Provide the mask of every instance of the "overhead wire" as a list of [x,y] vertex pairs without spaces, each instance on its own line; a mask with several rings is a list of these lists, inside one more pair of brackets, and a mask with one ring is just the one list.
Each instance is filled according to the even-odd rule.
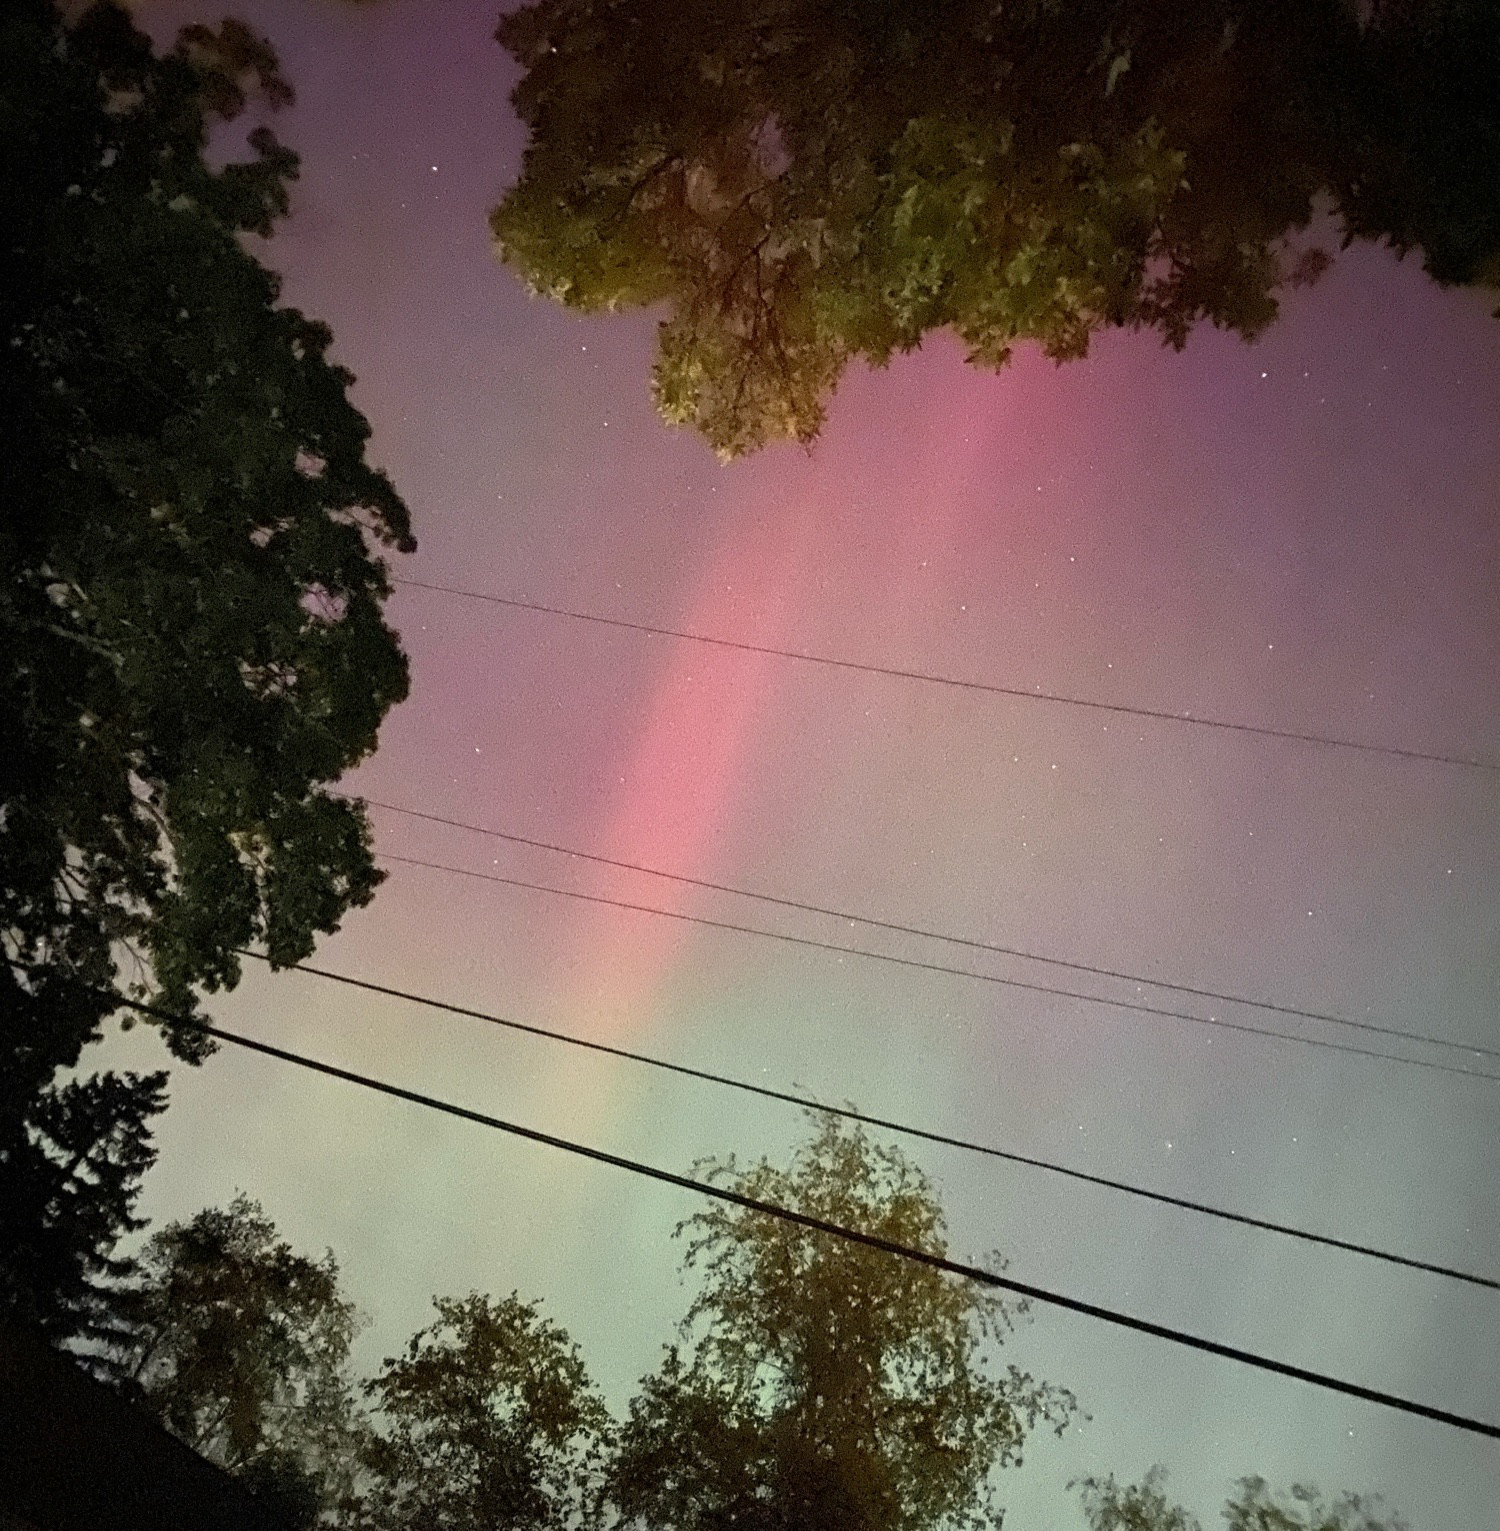
[[1104,701],[1034,688],[972,680],[925,671],[851,660],[716,636],[513,597],[501,596],[433,581],[392,576],[392,584],[650,636],[664,637],[738,652],[785,659],[828,668],[1025,701],[1043,703],[1224,732],[1469,769],[1500,775],[1500,763],[1482,757],[1360,741],[1322,732],[1286,729],[1193,713]]
[[[754,1082],[444,1000],[299,961],[285,969],[462,1018],[475,1020],[527,1036],[559,1043],[808,1110],[818,1114],[867,1125],[915,1139],[1029,1167],[1190,1212],[1498,1291],[1500,1281],[1467,1271],[1243,1213],[1083,1171],[1045,1159],[946,1134]],[[269,964],[266,955],[246,949],[241,954]]]
[[731,1187],[700,1180],[482,1112],[240,1034],[214,1024],[110,993],[115,1002],[174,1025],[188,1026],[211,1038],[347,1083],[734,1206],[974,1282],[1043,1305],[1056,1308],[1260,1370],[1493,1439],[1500,1439],[1500,1425],[1322,1373],[1044,1288],[746,1194]]
[[362,796],[339,794],[377,809],[511,843],[719,893],[893,933],[937,941],[1053,967],[1281,1015],[1323,1023],[1500,1060],[1500,1049],[1352,1018],[1333,1013],[1245,996],[1036,952],[994,942],[883,919],[679,873]]
[[501,885],[659,917],[838,955],[849,955],[920,971],[936,973],[1089,1004],[1414,1067],[1500,1084],[1500,1074],[1388,1052],[1377,1049],[1153,1005],[1137,1000],[1107,996],[935,962],[683,912],[510,876],[387,852],[376,852],[377,860],[467,877]]

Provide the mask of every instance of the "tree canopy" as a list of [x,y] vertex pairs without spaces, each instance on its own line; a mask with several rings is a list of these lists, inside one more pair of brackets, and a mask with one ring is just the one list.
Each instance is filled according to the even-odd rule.
[[339,1267],[330,1251],[318,1260],[294,1252],[256,1202],[240,1195],[225,1209],[209,1208],[184,1223],[172,1223],[147,1240],[133,1287],[116,1298],[126,1336],[117,1349],[116,1368],[129,1387],[172,1431],[206,1457],[239,1474],[284,1484],[300,1476],[331,1505],[351,1484],[359,1437],[358,1416],[348,1370],[350,1345],[361,1321],[340,1287]]
[[1500,9],[1471,0],[1023,0],[1003,7],[981,0],[538,0],[504,16],[497,35],[526,71],[512,98],[530,133],[521,177],[491,217],[497,252],[537,292],[587,312],[665,305],[652,389],[664,419],[695,427],[725,459],[778,439],[813,440],[838,377],[855,357],[879,367],[935,330],[952,330],[974,364],[998,369],[1025,340],[1059,361],[1082,356],[1104,326],[1149,327],[1176,347],[1204,320],[1252,339],[1276,316],[1279,291],[1316,278],[1331,257],[1306,232],[1326,207],[1339,237],[1386,240],[1399,251],[1417,249],[1438,281],[1500,285]]
[[[682,1225],[689,1238],[685,1267],[702,1281],[675,1345],[632,1403],[609,1473],[607,1495],[624,1521],[655,1531],[783,1531],[812,1524],[838,1531],[965,1531],[998,1524],[989,1482],[992,1469],[1019,1463],[1027,1433],[1042,1423],[1061,1432],[1076,1408],[1072,1395],[1016,1370],[990,1371],[988,1349],[1002,1340],[1020,1309],[969,1282],[741,1208],[719,1205]],[[710,1172],[743,1193],[936,1253],[946,1252],[945,1221],[932,1184],[897,1151],[879,1146],[860,1131],[832,1122],[811,1139],[788,1169],[719,1163]]]
[[[243,1197],[162,1229],[147,1242],[129,1286],[114,1288],[112,1375],[178,1436],[240,1477],[289,1524],[352,1531],[848,1531],[998,1531],[994,1469],[1018,1465],[1028,1433],[1045,1424],[1061,1433],[1077,1409],[1072,1394],[996,1364],[993,1351],[1024,1308],[948,1274],[722,1203],[685,1223],[684,1271],[697,1285],[676,1342],[640,1385],[622,1426],[611,1421],[572,1339],[531,1300],[478,1294],[434,1299],[436,1317],[359,1387],[350,1378],[350,1341],[359,1323],[332,1252],[315,1259],[291,1249],[257,1203]],[[933,1185],[898,1152],[836,1122],[810,1138],[789,1166],[710,1164],[713,1178],[749,1195],[938,1253],[946,1251],[945,1221]],[[1330,1499],[1305,1485],[1275,1495],[1261,1477],[1244,1477],[1222,1507],[1227,1531],[1406,1531],[1376,1500],[1346,1493]],[[1097,1476],[1075,1483],[1088,1531],[1202,1531],[1202,1521],[1168,1497],[1165,1471],[1156,1467],[1138,1484]]]
[[[1295,1485],[1285,1494],[1275,1495],[1262,1477],[1252,1476],[1241,1479],[1223,1507],[1222,1516],[1228,1531],[1408,1531],[1404,1520],[1385,1511],[1378,1500],[1346,1492],[1329,1501],[1310,1485]],[[1166,1472],[1159,1466],[1151,1470],[1140,1484],[1120,1484],[1112,1477],[1083,1479],[1079,1486],[1089,1531],[1203,1531],[1198,1518],[1166,1497]]]
[[[238,115],[252,93],[274,106],[291,98],[269,46],[240,23],[189,27],[162,57],[114,4],[96,4],[71,20],[47,0],[15,0],[0,19],[0,140],[10,175],[0,210],[0,414],[6,423],[0,530],[0,874],[0,1059],[18,1100],[33,1100],[58,1069],[72,1066],[121,991],[154,992],[171,1009],[190,1009],[194,989],[235,983],[239,948],[260,941],[276,964],[298,959],[377,885],[363,813],[324,789],[373,747],[381,717],[407,691],[406,661],[381,612],[390,584],[377,546],[411,547],[408,513],[389,481],[364,459],[369,426],[346,397],[351,375],[328,359],[329,329],[278,301],[278,279],[252,255],[246,236],[271,234],[298,162],[265,127],[249,135],[251,158],[214,168],[204,157],[210,127]],[[180,1056],[202,1055],[202,1038],[183,1028],[170,1038]]]
[[608,1427],[608,1415],[593,1390],[578,1352],[564,1331],[541,1316],[538,1303],[522,1301],[515,1293],[500,1301],[473,1292],[466,1298],[436,1298],[437,1321],[412,1337],[403,1355],[388,1359],[364,1390],[379,1412],[380,1428],[371,1436],[363,1461],[370,1477],[357,1523],[378,1528],[441,1527],[446,1531],[565,1531],[577,1523]]

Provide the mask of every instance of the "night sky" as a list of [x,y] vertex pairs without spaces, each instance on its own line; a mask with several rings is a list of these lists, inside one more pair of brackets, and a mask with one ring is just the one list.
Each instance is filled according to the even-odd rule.
[[[516,70],[492,39],[496,3],[254,1],[236,8],[275,40],[300,101],[276,126],[304,158],[292,216],[265,252],[292,302],[330,323],[374,432],[371,453],[409,500],[420,545],[399,576],[872,663],[1500,762],[1500,328],[1482,295],[1439,292],[1412,262],[1354,249],[1255,346],[1203,332],[1178,356],[1147,336],[1107,335],[1088,362],[1058,367],[1026,351],[1000,376],[977,373],[943,340],[879,373],[851,372],[812,453],[782,446],[726,469],[696,437],[661,426],[647,398],[653,316],[584,320],[532,299],[490,255],[485,216],[515,176],[524,137],[506,102]],[[836,672],[400,587],[387,609],[412,659],[413,692],[349,787],[388,802],[686,874],[1078,960],[1500,1047],[1500,775]],[[325,966],[1197,1198],[1494,1275],[1500,1271],[1500,1085],[780,944],[398,864],[374,901],[318,950]],[[370,1325],[358,1353],[371,1366],[422,1322],[434,1292],[543,1295],[619,1410],[687,1304],[670,1229],[696,1206],[688,1196],[226,1049],[200,1071],[178,1068],[142,1208],[159,1223],[246,1190],[300,1248],[334,1248]],[[950,1151],[907,1145],[941,1185],[958,1259],[1003,1250],[1017,1278],[1492,1421],[1500,1418],[1500,1297]],[[1381,1493],[1421,1531],[1470,1531],[1493,1522],[1500,1472],[1495,1443],[1041,1309],[1006,1357],[1077,1392],[1093,1420],[1034,1446],[1000,1485],[1009,1528],[1082,1525],[1063,1485],[1085,1471],[1137,1477],[1158,1460],[1206,1524],[1239,1474]],[[291,974],[252,972],[212,1015],[267,1039],[680,1172],[702,1153],[784,1157],[807,1130],[799,1113]],[[379,850],[1071,988],[1077,975],[752,904],[374,811]],[[156,1064],[160,1046],[141,1030],[106,1048],[108,1060]],[[144,16],[163,35],[202,6],[158,0]],[[1285,1019],[1205,1003],[1204,1012],[1294,1030]],[[1363,1040],[1306,1022],[1317,1039]]]

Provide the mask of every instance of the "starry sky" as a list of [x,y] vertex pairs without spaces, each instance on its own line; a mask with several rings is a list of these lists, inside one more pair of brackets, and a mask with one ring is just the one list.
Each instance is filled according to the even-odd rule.
[[[759,644],[1077,696],[1500,761],[1500,328],[1476,294],[1445,293],[1382,251],[1354,249],[1255,346],[1205,332],[1177,356],[1146,336],[1105,336],[1088,362],[1060,368],[1026,353],[1001,375],[978,374],[941,338],[882,373],[851,372],[812,453],[782,446],[729,468],[650,410],[651,315],[585,320],[530,298],[489,253],[485,216],[517,172],[524,137],[506,102],[515,67],[492,40],[496,0],[392,1],[354,11],[325,0],[244,0],[236,9],[275,40],[300,99],[276,126],[304,158],[292,216],[265,252],[292,302],[327,321],[421,543],[399,575]],[[729,652],[402,586],[388,608],[412,659],[413,691],[349,786],[386,802],[663,869],[1076,960],[1500,1047],[1500,775],[1085,711]],[[744,936],[396,863],[375,902],[319,948],[328,967],[1140,1183],[1494,1275],[1500,1271],[1500,1085]],[[695,1207],[688,1196],[229,1050],[198,1071],[178,1069],[142,1209],[159,1222],[248,1191],[301,1248],[333,1247],[370,1322],[358,1358],[372,1366],[423,1321],[434,1292],[543,1295],[619,1409],[686,1304],[670,1229]],[[941,1186],[958,1259],[1003,1249],[1017,1278],[1469,1414],[1500,1420],[1497,1296],[931,1146],[907,1146]],[[1007,1358],[1076,1391],[1092,1417],[1002,1477],[1009,1527],[1081,1526],[1063,1485],[1085,1471],[1136,1477],[1158,1460],[1207,1524],[1239,1474],[1381,1493],[1419,1529],[1474,1531],[1500,1497],[1500,1451],[1480,1439],[1039,1308]],[[799,1113],[294,975],[252,970],[213,1015],[260,1037],[678,1171],[703,1154],[786,1155],[807,1129]],[[1057,970],[816,918],[375,811],[379,850],[1048,984]],[[107,1045],[107,1062],[155,1065],[160,1049],[140,1030]],[[163,37],[200,5],[154,0],[141,18]]]

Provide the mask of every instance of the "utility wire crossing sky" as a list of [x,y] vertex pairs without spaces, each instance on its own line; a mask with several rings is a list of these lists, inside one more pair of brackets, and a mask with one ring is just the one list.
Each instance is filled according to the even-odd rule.
[[566,1152],[955,1275],[1027,1299],[1359,1399],[1487,1437],[1500,1439],[1500,1425],[1484,1421],[1244,1350],[1071,1297],[755,1198],[726,1187],[707,1183],[480,1112],[235,1033],[199,1020],[112,994],[107,997],[163,1021],[189,1026],[215,1039],[429,1109]]
[[1039,964],[1261,1010],[1499,1059],[1500,1049],[1345,1017],[1340,1015],[1226,992],[1050,955],[1006,945],[877,918],[670,871],[483,826],[370,798],[337,793],[370,807],[520,845],[679,883],[868,927],[1022,959]]
[[1500,1084],[1500,1076],[1486,1071],[1394,1054],[1349,1043],[1343,1043],[1119,998],[1115,998],[938,963],[726,921],[498,874],[393,853],[377,852],[378,861],[412,866],[696,925],[841,955],[851,955],[905,967],[1157,1017],[1375,1059],[1402,1066],[1422,1068]]
[[[1499,1291],[1500,1281],[1458,1269],[1156,1191],[1029,1156],[937,1132],[669,1060],[468,1007],[304,963],[296,963],[289,970],[544,1039],[551,1040],[828,1115],[931,1142],[1027,1166],[1185,1210]],[[241,954],[269,964],[268,956],[244,949]]]
[[1087,709],[1157,721],[1471,769],[1500,775],[1500,763],[1471,755],[1425,751],[1388,744],[1368,743],[1326,734],[1285,729],[1193,714],[1190,710],[1170,711],[1024,688],[843,659],[627,620],[513,597],[505,597],[435,582],[392,576],[393,584],[490,603],[498,606],[586,622],[648,635],[666,637],[750,654],[780,658],[844,670],[1017,699]]

